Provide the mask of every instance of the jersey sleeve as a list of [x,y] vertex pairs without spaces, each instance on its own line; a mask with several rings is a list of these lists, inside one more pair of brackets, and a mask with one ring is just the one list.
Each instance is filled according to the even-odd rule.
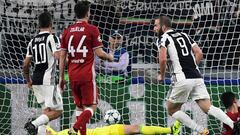
[[67,29],[65,29],[62,35],[61,41],[60,50],[67,50],[67,42],[66,39],[67,41],[66,37],[67,33]]
[[60,42],[59,38],[55,35],[53,35],[53,36],[56,46],[57,51],[61,50],[60,49]]
[[57,50],[56,44],[54,39],[54,35],[49,35],[47,41],[49,42],[47,42],[51,51],[53,52],[51,53],[55,53]]
[[99,31],[97,27],[93,27],[93,29],[92,33],[93,31],[92,36],[93,34],[92,39],[92,48],[95,49],[103,46],[101,36]]
[[170,43],[168,37],[167,39],[167,35],[164,34],[161,38],[161,39],[158,40],[158,44],[159,48],[163,47],[167,48],[167,47]]
[[28,45],[27,50],[26,57],[32,57],[33,54],[32,49],[32,40],[31,40]]

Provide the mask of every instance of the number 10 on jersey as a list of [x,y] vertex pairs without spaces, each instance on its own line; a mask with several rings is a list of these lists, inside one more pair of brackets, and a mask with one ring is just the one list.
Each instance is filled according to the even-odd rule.
[[70,53],[71,57],[75,57],[75,53],[83,53],[83,58],[87,57],[88,50],[86,46],[83,45],[84,40],[86,39],[86,35],[83,35],[76,49],[73,48],[75,47],[70,44],[72,44],[72,40],[74,37],[74,35],[71,35],[68,43],[68,53]]

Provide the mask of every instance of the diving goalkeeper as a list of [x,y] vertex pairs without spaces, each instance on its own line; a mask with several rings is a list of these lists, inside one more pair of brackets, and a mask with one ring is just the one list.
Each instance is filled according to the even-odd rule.
[[[150,135],[161,134],[165,134],[180,135],[181,122],[177,121],[172,125],[174,126],[168,127],[152,126],[136,125],[132,125],[116,124],[107,126],[99,127],[98,127],[94,129],[87,129],[87,135],[128,135],[137,134]],[[68,135],[69,128],[62,131],[58,132],[54,131],[52,128],[48,127],[47,126],[47,131],[46,135]],[[82,135],[79,133],[78,131],[78,135]]]

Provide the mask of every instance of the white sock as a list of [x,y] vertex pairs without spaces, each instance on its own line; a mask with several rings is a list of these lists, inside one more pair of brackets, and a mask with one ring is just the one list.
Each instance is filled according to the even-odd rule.
[[220,109],[212,105],[211,105],[209,109],[208,114],[213,116],[218,119],[222,122],[228,125],[229,126],[233,129],[234,126],[234,122]]
[[38,118],[33,121],[32,120],[32,124],[36,127],[40,127],[38,126],[46,124],[49,122],[49,119],[47,115],[43,114],[42,115],[38,117]]
[[83,111],[77,110],[76,111],[76,121],[77,121],[79,116],[81,115]]
[[174,118],[178,120],[184,124],[186,126],[200,133],[202,133],[204,130],[204,128],[196,123],[196,122],[191,119],[187,114],[180,110],[176,112],[171,116]]
[[46,125],[42,125],[38,127],[38,135],[45,135],[46,133]]
[[80,116],[83,111],[76,110],[76,117]]

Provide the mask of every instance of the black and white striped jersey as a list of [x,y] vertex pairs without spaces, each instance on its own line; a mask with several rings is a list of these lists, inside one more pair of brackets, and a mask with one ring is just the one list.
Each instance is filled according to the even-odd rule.
[[57,51],[57,47],[59,47],[60,43],[58,37],[55,36],[51,34],[47,31],[43,31],[45,32],[41,32],[34,37],[29,43],[28,45],[26,57],[33,57],[34,69],[33,68],[32,83],[34,85],[51,85],[55,84],[55,80],[56,66],[57,60],[55,59],[53,54]]
[[195,57],[193,52],[192,49],[193,46],[197,45],[195,41],[194,41],[185,33],[181,32],[177,32],[173,30],[169,30],[163,34],[160,40],[156,41],[159,48],[162,47],[166,47],[167,49],[168,56],[170,60],[168,62],[168,67],[172,73],[172,77],[173,81],[179,81],[177,80],[196,78],[201,78],[201,75],[195,60]]

